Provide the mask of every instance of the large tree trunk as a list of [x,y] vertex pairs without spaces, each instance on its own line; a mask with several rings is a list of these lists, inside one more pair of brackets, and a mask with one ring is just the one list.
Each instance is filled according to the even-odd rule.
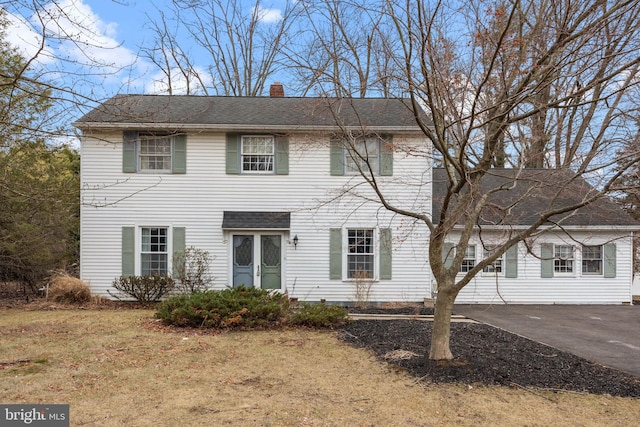
[[429,358],[433,360],[449,360],[454,358],[450,349],[450,326],[453,307],[457,293],[445,290],[452,287],[446,285],[439,288],[435,303],[435,311],[432,334],[430,353]]

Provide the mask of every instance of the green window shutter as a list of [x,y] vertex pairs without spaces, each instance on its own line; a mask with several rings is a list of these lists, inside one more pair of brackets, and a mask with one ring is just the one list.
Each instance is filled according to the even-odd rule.
[[379,269],[380,267],[379,276],[380,280],[392,280],[392,232],[391,228],[381,228],[380,231],[380,260]]
[[172,173],[177,174],[186,174],[186,146],[187,138],[186,134],[180,134],[174,136],[173,140],[173,144]]
[[385,136],[381,142],[380,147],[380,176],[393,176],[393,154],[394,156],[393,147],[393,136]]
[[289,175],[289,140],[285,137],[279,136],[275,138],[276,150],[276,158],[275,173],[278,175]]
[[549,243],[542,243],[541,246],[541,278],[552,278],[554,275],[554,245]]
[[[184,266],[185,259],[181,257],[184,255],[185,247],[185,227],[173,227],[173,236],[172,240],[173,246],[173,261],[172,259],[173,267],[173,274],[176,275],[176,262],[182,262]],[[184,268],[180,270],[184,271]]]
[[137,170],[137,155],[136,148],[138,137],[138,132],[134,131],[124,131],[123,134],[123,150],[122,154],[123,156],[122,161],[123,173],[135,173]]
[[333,176],[339,176],[345,174],[344,169],[344,149],[342,144],[340,140],[332,139],[330,143],[330,174]]
[[604,278],[616,278],[616,243],[609,243],[604,245],[604,266],[603,264],[604,272]]
[[329,278],[332,280],[342,280],[342,230],[339,228],[331,228],[330,231],[330,254],[329,258],[330,266]]
[[452,243],[447,242],[443,244],[442,253],[442,257],[445,269],[446,268],[450,268],[452,265],[455,254],[454,247],[456,246]]
[[505,257],[506,261],[505,272],[505,278],[517,278],[518,274],[518,244],[516,244],[507,249]]
[[126,277],[135,275],[135,227],[122,227],[122,267],[122,276]]
[[226,174],[240,174],[240,135],[231,133],[226,135]]
[[173,252],[176,253],[184,253],[185,249],[185,227],[173,227],[173,238],[172,236]]

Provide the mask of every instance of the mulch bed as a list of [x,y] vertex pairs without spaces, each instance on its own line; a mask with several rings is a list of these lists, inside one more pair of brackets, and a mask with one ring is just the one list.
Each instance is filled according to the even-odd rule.
[[[437,383],[451,383],[497,385],[535,389],[559,390],[627,397],[640,397],[640,378],[589,361],[579,357],[484,324],[462,323],[452,323],[450,347],[455,359],[447,362],[429,360],[428,355],[433,322],[414,320],[357,320],[344,327],[340,332],[341,339],[354,346],[369,349],[380,359],[405,370],[421,381]],[[374,308],[355,312],[395,314],[432,314],[432,310],[411,308],[396,308],[390,309]]]

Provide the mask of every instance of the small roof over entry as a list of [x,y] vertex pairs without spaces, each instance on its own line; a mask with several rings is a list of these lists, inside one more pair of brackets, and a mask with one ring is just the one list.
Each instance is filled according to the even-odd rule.
[[282,230],[290,230],[290,212],[266,212],[244,211],[224,211],[223,216],[222,229],[259,229]]

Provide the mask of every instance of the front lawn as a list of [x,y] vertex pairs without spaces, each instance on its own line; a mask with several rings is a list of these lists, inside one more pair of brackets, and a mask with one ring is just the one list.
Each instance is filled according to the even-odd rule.
[[267,331],[208,333],[194,329],[170,330],[153,318],[151,310],[77,310],[29,311],[15,308],[0,310],[0,403],[70,403],[71,425],[186,425],[326,426],[361,425],[389,426],[452,425],[635,425],[640,416],[640,400],[572,393],[557,393],[493,386],[438,385],[418,381],[403,371],[378,361],[368,350],[354,348],[337,338],[337,333],[298,329]]

